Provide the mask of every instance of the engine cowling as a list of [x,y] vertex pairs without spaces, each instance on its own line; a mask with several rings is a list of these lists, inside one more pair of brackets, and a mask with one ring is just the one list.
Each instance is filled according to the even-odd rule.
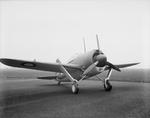
[[87,68],[96,61],[96,58],[99,54],[99,50],[93,50],[91,51],[90,51],[80,55],[72,60],[72,61],[69,62],[72,64],[76,64],[82,66],[85,70]]

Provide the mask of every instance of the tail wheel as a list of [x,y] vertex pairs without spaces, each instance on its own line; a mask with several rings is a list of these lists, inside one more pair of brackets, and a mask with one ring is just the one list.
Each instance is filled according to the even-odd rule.
[[106,80],[104,84],[104,87],[105,91],[111,91],[112,90],[112,86],[109,81],[110,80]]
[[74,94],[78,94],[79,90],[77,83],[76,83],[72,85],[72,91]]

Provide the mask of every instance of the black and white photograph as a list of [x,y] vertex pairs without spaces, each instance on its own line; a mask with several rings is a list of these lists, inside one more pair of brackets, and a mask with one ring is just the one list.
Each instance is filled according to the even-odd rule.
[[150,118],[150,0],[0,0],[0,118]]

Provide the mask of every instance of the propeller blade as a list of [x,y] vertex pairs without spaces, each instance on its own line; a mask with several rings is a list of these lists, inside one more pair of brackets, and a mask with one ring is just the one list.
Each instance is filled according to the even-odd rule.
[[96,35],[97,42],[97,46],[98,50],[100,50],[99,39],[98,40],[98,35]]
[[84,53],[86,53],[86,49],[85,38],[83,38],[84,49]]
[[115,70],[120,72],[121,70],[116,66],[109,62],[106,62],[107,65]]
[[83,75],[87,75],[98,63],[98,61],[96,61],[96,62],[92,64],[84,71]]

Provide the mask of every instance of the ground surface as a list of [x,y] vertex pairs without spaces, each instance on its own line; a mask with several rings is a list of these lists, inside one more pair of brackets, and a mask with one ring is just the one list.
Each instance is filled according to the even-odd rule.
[[112,82],[113,88],[112,92],[106,92],[103,90],[103,86],[101,82],[97,81],[86,80],[80,83],[79,88],[80,86],[80,91],[78,95],[71,94],[71,86],[68,82],[63,85],[57,86],[55,81],[29,79],[26,80],[9,80],[1,81],[0,86],[0,112],[1,118],[150,118],[150,83],[125,82]]

